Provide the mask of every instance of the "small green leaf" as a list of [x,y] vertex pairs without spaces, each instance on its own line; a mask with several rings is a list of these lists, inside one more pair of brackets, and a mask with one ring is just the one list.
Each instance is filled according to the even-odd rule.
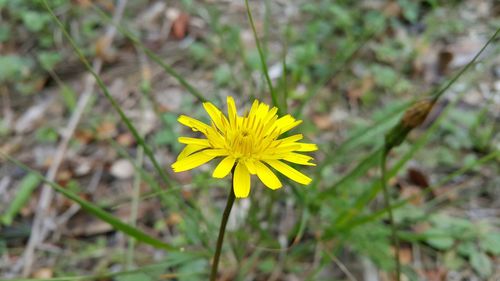
[[479,251],[474,251],[470,258],[470,262],[472,267],[481,277],[485,278],[489,277],[492,273],[492,269],[493,270],[491,261],[487,255],[483,252]]
[[387,66],[381,65],[374,65],[371,67],[371,71],[377,85],[387,88],[391,88],[398,82],[399,78],[398,74],[395,71],[395,70]]
[[17,214],[22,207],[26,204],[35,188],[39,185],[41,181],[37,175],[32,173],[28,173],[23,179],[20,183],[18,187],[18,191],[16,195],[13,200],[4,214],[1,218],[2,223],[6,225],[10,225],[12,223],[13,219]]
[[0,43],[6,42],[10,37],[10,30],[9,26],[3,23],[1,27],[0,25]]
[[24,24],[28,30],[34,32],[38,32],[42,30],[47,22],[51,19],[50,18],[47,14],[38,12],[31,11],[27,11],[23,13],[22,14],[22,19]]
[[9,55],[5,56],[0,56],[0,72],[0,83],[9,80],[19,80],[29,75],[31,71],[32,65],[33,67],[32,61],[27,58],[22,57],[14,55]]
[[480,243],[480,247],[485,251],[494,255],[500,255],[500,233],[498,232],[490,232],[485,234],[479,242]]
[[399,0],[398,2],[400,6],[402,9],[404,17],[409,21],[413,23],[417,21],[418,17],[420,11],[418,2],[414,1],[406,0]]
[[42,127],[38,129],[37,128],[35,135],[36,140],[41,142],[44,143],[53,143],[57,141],[59,135],[55,129],[50,127]]
[[425,233],[426,238],[425,239],[426,242],[433,247],[439,250],[445,250],[449,249],[453,246],[454,242],[454,239],[450,237],[449,233],[445,230],[440,228],[434,228],[427,230]]
[[203,44],[201,43],[195,42],[189,46],[189,51],[193,58],[197,61],[202,61],[206,59],[210,54],[210,52],[208,48]]
[[60,91],[59,92],[66,106],[72,111],[75,109],[77,101],[76,102],[76,97],[77,95],[75,91],[65,85],[61,85]]
[[445,253],[443,257],[443,261],[447,269],[456,270],[458,270],[464,265],[465,261],[465,260],[458,255],[457,254],[456,252],[452,250]]
[[38,59],[41,65],[44,69],[48,71],[53,70],[54,66],[61,61],[61,57],[59,53],[55,52],[40,52],[38,55]]
[[269,258],[265,259],[258,264],[259,270],[264,273],[268,274],[272,272],[276,266],[276,260],[272,258]]
[[215,82],[218,86],[224,86],[228,84],[231,80],[231,72],[230,68],[226,65],[221,65],[215,70],[214,74],[214,78]]
[[471,257],[473,254],[473,253],[478,251],[477,247],[476,247],[472,241],[465,241],[467,242],[460,243],[457,248],[458,253],[463,256],[467,257]]

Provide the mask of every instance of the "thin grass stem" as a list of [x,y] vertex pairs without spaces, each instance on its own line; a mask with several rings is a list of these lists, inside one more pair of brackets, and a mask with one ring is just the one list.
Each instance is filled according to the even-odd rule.
[[257,34],[256,29],[251,11],[249,5],[249,1],[245,0],[245,4],[249,22],[251,26],[258,51],[259,55],[261,61],[262,69],[264,75],[270,91],[273,104],[275,106],[278,108],[278,115],[281,115],[282,113],[281,107],[278,101],[277,95],[273,87],[268,71],[267,64],[261,44]]
[[399,257],[400,245],[399,240],[397,234],[397,227],[395,223],[390,201],[390,196],[389,191],[387,186],[386,167],[386,161],[389,150],[386,150],[382,155],[380,163],[381,177],[381,181],[383,193],[384,201],[386,206],[390,225],[391,225],[391,234],[395,249],[394,258],[395,263],[396,267],[396,279],[399,281],[401,280],[401,265]]
[[[205,102],[207,101],[199,91],[193,86],[168,64],[164,62],[162,58],[156,54],[142,43],[141,43],[139,39],[129,31],[124,28],[118,24],[113,23],[119,32],[121,33],[130,40],[137,46],[152,60],[162,67],[166,72],[177,80],[189,93],[200,101]],[[95,11],[103,18],[107,21],[112,22],[109,16],[94,4],[91,4]]]
[[446,90],[450,88],[461,76],[463,74],[472,66],[487,47],[496,37],[500,32],[500,28],[498,28],[495,33],[494,33],[480,50],[467,65],[460,70],[443,88],[439,89],[435,95],[434,94],[433,100],[434,102],[438,100]]
[[172,181],[160,166],[153,154],[152,150],[151,150],[129,119],[122,110],[116,100],[113,98],[102,80],[93,69],[92,67],[76,43],[69,34],[60,20],[59,20],[50,7],[47,2],[47,0],[41,0],[44,6],[70,43],[77,54],[80,60],[84,65],[86,69],[90,72],[103,92],[105,96],[119,115],[121,119],[126,125],[140,146],[143,147],[145,153],[151,161],[154,167],[157,171],[161,177],[164,182],[168,184],[172,184]]

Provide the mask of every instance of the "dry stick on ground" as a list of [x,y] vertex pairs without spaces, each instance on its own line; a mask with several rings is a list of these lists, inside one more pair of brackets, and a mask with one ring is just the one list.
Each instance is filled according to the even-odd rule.
[[[130,218],[129,218],[131,226],[136,226],[137,222],[140,194],[140,187],[142,180],[140,173],[136,173],[134,176]],[[139,48],[136,47],[141,70],[142,82],[148,84],[148,88],[151,80],[151,70],[148,63],[147,58],[143,51]],[[126,251],[126,268],[129,270],[133,268],[134,264],[135,239],[133,237],[129,237],[128,242],[128,247]],[[141,124],[145,122],[144,117],[144,112],[146,108],[146,104],[148,103],[147,97],[143,96],[147,94],[148,90],[143,88],[144,84],[139,91],[141,95],[139,103],[141,104],[140,109]],[[137,167],[142,167],[144,159],[144,151],[142,146],[137,147],[136,162]],[[140,130],[139,132],[143,138],[146,133],[145,130]]]
[[[34,259],[34,253],[36,248],[46,237],[50,229],[46,219],[51,216],[49,208],[54,196],[54,191],[49,185],[45,184],[42,189],[40,197],[31,230],[31,234],[26,248],[23,254],[23,258],[14,266],[13,271],[18,272],[22,266],[23,268],[22,272],[23,276],[28,276],[31,271]],[[94,91],[95,80],[90,74],[85,79],[84,90],[78,101],[77,105],[65,129],[62,134],[62,139],[59,144],[53,161],[45,177],[50,181],[53,181],[64,158],[69,142]],[[119,22],[123,14],[127,0],[120,0],[117,5],[113,19],[114,24],[108,26],[105,36],[108,49],[116,33],[115,24]],[[93,60],[93,67],[96,73],[100,72],[103,62],[99,57]]]

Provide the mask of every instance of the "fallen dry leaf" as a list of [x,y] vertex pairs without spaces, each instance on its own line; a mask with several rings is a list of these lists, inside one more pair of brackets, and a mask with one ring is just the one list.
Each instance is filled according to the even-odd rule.
[[83,144],[87,144],[94,140],[94,135],[92,131],[88,129],[77,129],[74,134],[74,138]]
[[429,187],[429,181],[427,176],[424,172],[417,168],[413,167],[408,169],[407,174],[408,180],[412,183],[420,187]]
[[119,144],[124,147],[129,147],[135,144],[135,139],[132,134],[127,132],[128,133],[123,133],[119,135],[118,136],[116,140],[118,144]]
[[189,15],[185,13],[180,13],[177,18],[173,21],[171,31],[172,36],[176,39],[178,40],[183,39],[186,37],[188,31],[189,25]]
[[106,62],[111,62],[115,60],[116,58],[116,53],[111,46],[111,39],[110,37],[106,35],[102,35],[102,36],[98,38],[95,44],[95,52],[96,56]]
[[117,134],[117,130],[116,125],[114,122],[110,121],[104,121],[97,127],[96,132],[97,130],[97,138],[100,139],[107,139],[112,138]]

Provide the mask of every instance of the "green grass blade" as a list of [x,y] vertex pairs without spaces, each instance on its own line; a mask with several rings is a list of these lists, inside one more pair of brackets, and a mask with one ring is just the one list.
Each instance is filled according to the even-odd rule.
[[389,190],[387,186],[387,181],[388,179],[386,175],[387,157],[389,150],[385,149],[384,150],[381,157],[380,166],[381,179],[380,179],[382,187],[383,194],[385,206],[387,207],[387,212],[389,220],[391,231],[391,239],[394,245],[394,259],[396,267],[395,269],[396,279],[397,281],[401,281],[401,263],[399,255],[400,249],[400,242],[398,238],[398,233],[397,226],[394,219],[393,210],[391,207],[391,203]]
[[172,184],[172,181],[163,170],[155,158],[152,151],[141,136],[133,125],[130,120],[121,109],[116,100],[112,97],[107,88],[102,80],[93,69],[90,64],[74,41],[69,34],[62,23],[57,17],[52,10],[48,4],[46,0],[42,0],[46,10],[48,11],[52,18],[57,24],[65,36],[72,46],[82,62],[86,68],[92,75],[103,92],[105,96],[119,115],[121,119],[126,125],[133,135],[139,145],[143,148],[145,153],[151,161],[153,165],[165,183]]
[[163,59],[148,48],[134,35],[129,31],[118,24],[114,23],[110,17],[107,14],[94,4],[91,4],[94,9],[99,15],[100,17],[104,19],[107,24],[113,24],[117,29],[120,33],[133,42],[133,44],[143,50],[146,55],[152,60],[163,68],[165,72],[173,77],[193,96],[203,103],[207,101],[200,92],[185,79],[169,65],[163,61]]
[[[389,178],[394,177],[405,164],[413,157],[415,153],[423,147],[428,141],[433,132],[437,129],[440,122],[444,118],[453,103],[453,106],[458,100],[452,103],[446,105],[438,119],[434,122],[427,132],[422,135],[412,147],[393,167],[388,173],[387,177]],[[337,227],[341,227],[351,220],[355,216],[366,206],[373,200],[380,191],[383,186],[379,179],[372,184],[371,188],[356,200],[352,208],[340,214],[335,224]],[[475,62],[479,56],[494,39],[500,31],[500,27],[469,63],[451,79],[449,83],[434,95],[434,99],[439,98],[453,83],[457,81],[460,76]]]
[[494,33],[480,50],[467,65],[460,70],[444,87],[438,90],[433,99],[438,100],[446,90],[450,88],[462,75],[463,74],[474,64],[479,57],[493,40],[494,40],[499,33],[500,32],[500,28],[498,28],[495,33]]
[[271,81],[268,71],[267,64],[261,44],[257,34],[253,18],[249,4],[248,0],[245,0],[245,4],[249,22],[251,26],[256,44],[261,62],[263,74],[268,85],[270,91],[273,104],[275,106],[278,108],[278,115],[282,115],[282,110],[278,100],[278,98]]
[[[437,130],[440,123],[444,118],[452,107],[458,100],[458,98],[455,102],[447,104],[438,118],[432,125],[415,143],[408,152],[405,153],[401,158],[387,173],[387,178],[393,178],[400,170],[419,150],[425,146],[433,133]],[[383,186],[380,180],[376,180],[366,192],[358,198],[350,209],[340,214],[337,220],[336,224],[338,227],[342,227],[367,206],[376,196],[381,190]]]
[[18,192],[16,194],[14,198],[5,212],[2,216],[0,220],[4,225],[9,225],[12,223],[13,219],[18,213],[20,209],[24,206],[31,196],[32,192],[38,187],[41,181],[35,174],[29,173],[23,179],[20,183],[18,188]]
[[366,157],[354,168],[348,173],[330,187],[322,191],[318,196],[319,200],[324,200],[328,198],[336,193],[338,189],[344,186],[363,175],[371,168],[375,166],[378,162],[382,153],[383,149],[379,148],[371,153]]
[[169,244],[152,237],[138,229],[123,222],[119,219],[105,211],[96,205],[88,201],[81,198],[81,197],[56,183],[48,180],[39,173],[35,171],[18,161],[5,154],[0,154],[0,155],[24,170],[36,176],[41,181],[51,186],[55,190],[67,198],[79,204],[82,209],[102,220],[110,224],[113,228],[122,232],[136,239],[141,242],[148,244],[157,248],[173,251],[177,251],[177,249]]
[[[311,189],[315,189],[322,180],[322,174],[324,169],[337,160],[339,155],[342,155],[347,153],[367,140],[372,139],[378,135],[386,131],[392,127],[394,122],[399,115],[405,111],[412,102],[411,100],[410,102],[406,102],[392,110],[380,118],[373,124],[357,131],[356,133],[336,148],[327,152],[325,158],[318,166],[315,170],[314,179],[311,185]],[[330,193],[335,193],[335,189],[361,175],[368,169],[376,164],[375,158],[371,158],[369,156],[363,161],[351,170],[351,172],[345,175],[333,185],[325,189],[321,194]],[[363,167],[364,171],[358,171],[358,169],[362,169]],[[370,163],[362,163],[367,161]]]
[[[122,147],[114,140],[110,140],[110,142],[113,147],[118,153],[122,157],[126,158],[130,163],[132,163],[136,172],[139,173],[143,181],[147,183],[149,187],[153,190],[153,196],[158,196],[164,207],[173,207],[172,202],[167,195],[168,192],[180,191],[180,186],[176,184],[171,186],[167,192],[167,190],[163,190],[156,180],[141,166],[137,165],[136,161],[128,154],[126,150]],[[145,197],[141,197],[141,199],[145,199]]]
[[[413,101],[406,102],[392,110],[380,118],[373,124],[357,131],[356,133],[336,148],[327,152],[325,158],[318,166],[315,170],[314,179],[311,185],[311,189],[315,189],[321,181],[324,169],[334,162],[339,156],[347,153],[358,146],[365,141],[373,138],[389,129],[393,126],[393,123],[399,115],[405,111],[412,102]],[[347,182],[357,177],[365,173],[361,171],[357,171],[357,169],[361,169],[363,163],[359,163],[356,167],[352,169],[350,173],[345,175],[333,185],[327,188],[321,193],[334,193],[334,189]],[[365,167],[363,168],[369,168],[377,163],[374,158],[370,160],[371,166]],[[364,161],[368,161],[366,157]]]
[[[354,58],[359,51],[373,38],[381,31],[385,30],[385,23],[384,25],[368,30],[361,38],[357,38],[354,40],[359,40],[359,43],[353,48],[345,48],[339,51],[339,53],[349,52],[341,62],[334,67],[330,74],[325,76],[325,77],[315,84],[313,88],[309,90],[308,95],[303,100],[310,100],[316,96],[321,88],[330,81],[334,79],[337,75],[343,71],[346,67]],[[302,117],[303,109],[306,103],[301,103],[293,115],[296,116],[300,119]]]
[[[427,187],[423,190],[417,195],[414,195],[404,199],[402,199],[397,202],[392,204],[391,207],[394,211],[395,210],[402,207],[410,201],[418,196],[424,196],[433,190],[438,188],[453,179],[461,175],[490,161],[495,159],[500,156],[500,150],[496,150],[477,160],[464,167],[461,168],[447,176],[434,185]],[[374,221],[385,215],[389,208],[385,207],[369,215],[361,217],[349,223],[350,224],[341,230],[346,231],[355,227],[362,224]],[[426,208],[431,208],[435,205],[439,198],[434,198],[426,203]]]
[[[136,274],[139,273],[143,273],[148,274],[152,272],[156,272],[162,269],[167,269],[176,266],[188,263],[194,260],[206,258],[203,254],[191,251],[188,253],[183,253],[185,256],[177,257],[173,255],[167,256],[165,261],[160,262],[153,264],[147,265],[137,269],[121,271],[117,272],[110,272],[94,275],[66,276],[62,277],[44,278],[9,279],[0,279],[2,281],[80,281],[103,280],[117,280],[111,277],[116,277]],[[170,275],[173,277],[189,276],[189,273],[177,274],[174,273]],[[166,277],[164,280],[168,280]]]
[[287,72],[287,65],[286,60],[288,49],[287,38],[285,38],[285,42],[283,47],[282,64],[283,72],[282,76],[283,90],[283,110],[284,112],[288,112],[288,99],[289,93],[288,89]]

